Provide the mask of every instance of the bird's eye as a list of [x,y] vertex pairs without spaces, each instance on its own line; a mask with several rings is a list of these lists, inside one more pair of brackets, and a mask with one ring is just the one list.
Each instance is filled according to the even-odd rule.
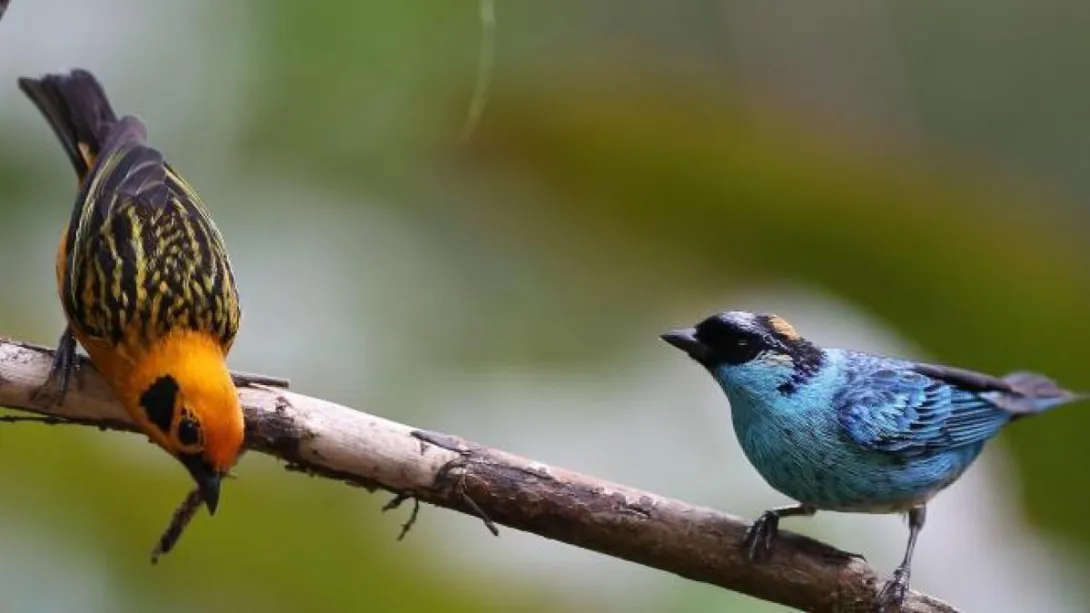
[[184,446],[191,446],[200,443],[200,428],[198,422],[187,416],[181,419],[178,426],[178,432],[177,437],[180,444]]
[[741,328],[719,318],[710,318],[697,326],[696,333],[697,338],[709,349],[717,362],[725,364],[738,365],[748,362],[758,355],[762,349],[762,343],[760,338],[755,338],[752,332]]
[[717,350],[717,356],[724,362],[728,364],[742,364],[750,361],[760,353],[761,347],[751,339],[742,337],[737,339],[732,343]]

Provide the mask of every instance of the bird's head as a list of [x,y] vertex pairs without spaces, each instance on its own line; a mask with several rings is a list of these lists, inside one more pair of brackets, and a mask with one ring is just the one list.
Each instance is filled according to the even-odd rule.
[[797,333],[789,323],[774,314],[757,314],[740,311],[728,311],[713,315],[700,322],[694,327],[674,330],[660,336],[663,340],[684,352],[707,369],[726,389],[738,387],[757,392],[779,389],[797,372],[816,370],[823,358],[821,350]]
[[221,480],[235,464],[241,451],[244,437],[244,420],[236,389],[225,364],[222,351],[212,343],[184,339],[170,346],[161,347],[135,367],[133,374],[138,392],[136,413],[142,427],[152,440],[182,463],[195,481],[210,514],[214,514],[218,504]]

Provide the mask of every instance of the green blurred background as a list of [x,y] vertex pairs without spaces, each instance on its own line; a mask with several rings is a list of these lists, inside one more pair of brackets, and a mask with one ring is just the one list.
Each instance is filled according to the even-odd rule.
[[[761,482],[737,449],[726,403],[705,374],[657,340],[657,333],[725,308],[775,311],[816,340],[989,370],[1041,369],[1073,388],[1090,388],[1084,352],[1090,344],[1090,249],[1085,202],[1090,201],[1090,87],[1084,77],[1090,5],[1072,0],[940,2],[498,1],[495,62],[485,114],[467,143],[460,138],[475,82],[482,29],[476,2],[216,2],[15,0],[0,26],[0,334],[51,345],[64,324],[53,288],[52,257],[76,187],[65,157],[43,121],[15,88],[16,77],[84,66],[99,75],[118,110],[147,120],[151,139],[206,197],[233,253],[246,314],[231,366],[290,377],[296,390],[747,517],[785,500]],[[174,554],[152,568],[146,554],[189,484],[184,470],[138,437],[83,429],[0,427],[0,612],[73,611],[778,611],[772,605],[510,530],[494,540],[472,519],[427,507],[405,543],[394,541],[406,511],[380,514],[385,496],[284,472],[267,457],[245,457],[214,521],[201,513]],[[1012,427],[964,478],[935,502],[918,552],[913,585],[973,611],[1085,611],[1090,605],[1090,522],[1085,521],[1090,407],[1074,406]],[[899,561],[907,531],[899,518],[827,514],[789,526],[859,552],[887,572]]]

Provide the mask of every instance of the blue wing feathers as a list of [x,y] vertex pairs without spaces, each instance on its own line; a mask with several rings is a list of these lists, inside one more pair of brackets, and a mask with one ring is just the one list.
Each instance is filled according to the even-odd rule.
[[917,369],[915,364],[859,354],[845,356],[854,363],[847,380],[833,399],[838,421],[845,435],[860,446],[873,450],[905,455],[927,455],[965,446],[981,444],[992,437],[1018,414],[1038,411],[1072,399],[1073,395],[1038,375],[1019,374],[1018,378],[1000,379],[966,371],[928,366]]

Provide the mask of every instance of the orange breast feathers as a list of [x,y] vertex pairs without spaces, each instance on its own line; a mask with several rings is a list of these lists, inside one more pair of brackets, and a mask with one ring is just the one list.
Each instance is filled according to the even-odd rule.
[[[129,415],[153,441],[174,455],[198,454],[213,472],[226,473],[235,463],[243,442],[244,421],[236,390],[226,365],[224,349],[208,334],[177,328],[150,346],[138,341],[114,345],[76,333],[77,338],[87,350],[93,362],[107,380]],[[189,440],[184,431],[188,427],[195,427],[196,440]]]

